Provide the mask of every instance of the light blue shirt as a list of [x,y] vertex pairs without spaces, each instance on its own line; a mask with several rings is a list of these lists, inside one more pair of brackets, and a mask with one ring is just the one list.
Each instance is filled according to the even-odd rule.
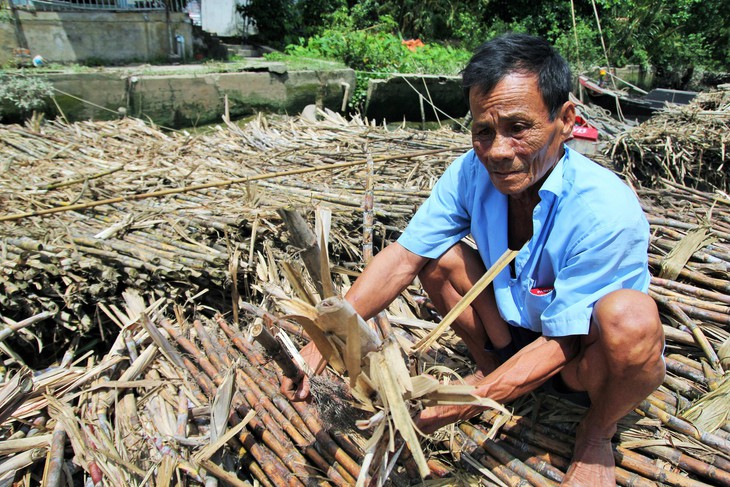
[[[565,155],[554,168],[539,190],[540,201],[533,212],[533,236],[520,250],[515,260],[515,279],[507,267],[493,281],[495,295],[500,314],[509,324],[526,328],[547,336],[583,335],[588,333],[594,304],[603,296],[617,289],[648,290],[649,281],[648,260],[649,226],[635,195],[616,175],[580,154],[565,147]],[[445,171],[398,241],[404,248],[424,257],[437,258],[466,235],[472,235],[485,266],[489,268],[508,248],[508,199],[494,187],[486,170],[472,150],[455,160]]]

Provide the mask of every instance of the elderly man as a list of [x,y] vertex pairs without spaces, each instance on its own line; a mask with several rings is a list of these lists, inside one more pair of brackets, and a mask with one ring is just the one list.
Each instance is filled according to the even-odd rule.
[[[569,100],[571,77],[567,62],[543,39],[512,33],[483,44],[476,52],[463,72],[463,84],[473,116],[472,131],[473,149],[451,164],[399,239],[377,255],[345,297],[366,320],[388,305],[417,275],[439,312],[446,314],[507,248],[520,251],[515,259],[452,325],[475,359],[478,372],[468,380],[477,387],[477,394],[506,403],[545,384],[548,390],[589,406],[577,432],[572,465],[564,478],[564,485],[615,485],[611,440],[619,421],[662,382],[665,370],[662,358],[663,334],[656,306],[646,292],[650,278],[647,265],[649,227],[634,194],[615,175],[565,146],[575,122],[575,107]],[[424,409],[417,421],[424,432],[480,413],[476,407],[448,406]],[[289,383],[282,386],[293,399],[307,396],[306,384],[294,392]],[[312,363],[318,357],[312,346],[303,351]],[[470,233],[476,244],[476,251],[461,240]]]

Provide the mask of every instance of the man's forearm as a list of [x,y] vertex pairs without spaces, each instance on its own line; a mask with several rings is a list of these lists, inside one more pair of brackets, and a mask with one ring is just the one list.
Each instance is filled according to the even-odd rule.
[[363,319],[368,320],[388,306],[415,278],[428,260],[409,251],[397,243],[393,243],[378,253],[375,257],[367,266],[361,275],[347,293],[345,298]]
[[[575,355],[578,349],[578,337],[568,337],[549,339],[541,337],[524,348],[490,374],[473,383],[476,388],[476,395],[489,398],[501,403],[507,403],[535,389],[561,370]],[[424,432],[429,433],[441,427],[454,422],[471,418],[485,409],[479,406],[440,406],[425,409],[419,416],[418,425]]]
[[537,388],[562,369],[578,352],[579,337],[568,337],[552,338],[540,337],[522,349],[494,371],[475,384],[479,396],[491,398],[501,403],[509,402]]

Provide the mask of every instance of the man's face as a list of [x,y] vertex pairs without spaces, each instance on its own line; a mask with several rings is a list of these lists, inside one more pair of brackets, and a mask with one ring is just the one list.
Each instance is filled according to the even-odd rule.
[[506,76],[486,95],[473,88],[470,92],[470,107],[473,115],[472,132],[473,147],[477,156],[489,173],[491,181],[501,193],[519,198],[529,195],[536,196],[543,179],[563,155],[563,143],[571,134],[575,118],[574,105],[567,101],[561,108],[554,120],[550,120],[548,110],[539,91],[537,77],[532,74],[516,72]]

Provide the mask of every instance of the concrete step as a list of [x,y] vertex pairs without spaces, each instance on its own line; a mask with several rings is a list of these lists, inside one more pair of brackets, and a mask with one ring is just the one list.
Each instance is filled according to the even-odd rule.
[[243,44],[223,44],[227,51],[229,56],[250,57],[260,57],[262,54],[259,49],[255,46]]

